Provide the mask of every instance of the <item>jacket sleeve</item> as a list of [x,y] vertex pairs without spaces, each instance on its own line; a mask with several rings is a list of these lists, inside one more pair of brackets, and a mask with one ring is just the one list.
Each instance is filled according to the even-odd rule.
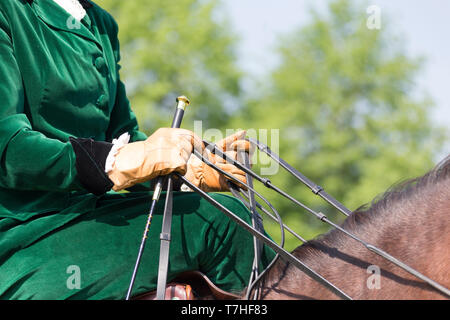
[[[130,103],[127,97],[125,86],[121,80],[119,70],[121,69],[120,62],[120,47],[118,37],[118,27],[116,22],[112,19],[111,20],[112,24],[111,41],[115,57],[118,83],[116,101],[114,108],[111,115],[110,123],[107,134],[107,141],[110,141],[115,138],[126,132],[130,133],[130,142],[141,141],[147,139],[147,135],[139,130],[138,124],[134,112],[131,110]],[[126,189],[129,191],[145,191],[154,190],[156,183],[156,179],[139,184],[138,184]],[[174,179],[173,184],[173,191],[181,191],[181,181],[178,179]],[[165,189],[168,187],[166,182],[163,187]]]
[[29,120],[24,112],[25,100],[24,90],[20,71],[14,55],[9,26],[4,14],[0,10],[0,74],[3,78],[0,82],[0,187],[13,189],[26,190],[59,191],[78,190],[83,188],[77,178],[77,173],[75,165],[76,157],[73,149],[70,143],[48,138],[41,133],[33,130]]
[[111,42],[114,53],[116,66],[117,78],[117,93],[115,101],[116,101],[110,117],[110,122],[106,137],[107,137],[106,141],[112,141],[112,139],[117,138],[122,134],[126,132],[130,133],[130,142],[146,140],[147,135],[139,130],[137,120],[135,115],[131,108],[130,103],[127,97],[125,85],[120,78],[120,47],[118,37],[118,27],[116,22],[111,18],[112,27],[111,28]]

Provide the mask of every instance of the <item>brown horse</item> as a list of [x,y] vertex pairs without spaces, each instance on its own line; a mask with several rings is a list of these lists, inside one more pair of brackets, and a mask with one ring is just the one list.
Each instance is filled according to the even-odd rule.
[[[450,288],[450,155],[440,164],[423,176],[403,183],[389,190],[381,197],[373,201],[370,207],[363,207],[351,214],[344,222],[341,227],[365,241],[383,250],[416,270],[447,288]],[[309,267],[354,299],[444,299],[449,298],[422,281],[378,255],[338,230],[332,231],[298,247],[291,253]],[[260,299],[338,299],[336,295],[291,264],[279,259],[265,275],[261,281]],[[178,281],[192,286],[196,299],[235,299],[245,296],[246,290],[239,296],[222,291],[199,272],[191,272],[178,276]],[[142,299],[155,299],[155,294],[143,295]],[[179,286],[168,286],[168,291],[176,291]],[[185,299],[184,295],[179,295],[180,299]],[[167,294],[168,299],[173,295]]]
[[[435,281],[448,288],[450,287],[450,155],[434,169],[422,177],[405,182],[388,191],[368,208],[362,208],[352,213],[341,226],[365,241],[378,247]],[[364,246],[337,230],[332,231],[298,247],[292,253],[307,265],[354,299],[443,299],[447,297],[427,284],[381,257],[367,250]],[[337,296],[296,268],[280,259],[264,277],[259,299],[336,299]]]

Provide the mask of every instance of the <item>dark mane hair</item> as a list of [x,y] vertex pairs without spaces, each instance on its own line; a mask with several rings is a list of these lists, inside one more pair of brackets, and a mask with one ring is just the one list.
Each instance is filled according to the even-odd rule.
[[352,216],[354,217],[358,214],[367,213],[372,216],[376,213],[391,211],[391,206],[406,201],[410,201],[421,196],[425,191],[435,187],[440,182],[450,178],[450,155],[449,155],[431,170],[423,176],[407,180],[396,184],[391,187],[385,192],[373,200],[370,205],[366,204],[355,210],[354,214]]
[[[424,175],[395,185],[368,205],[363,206],[351,213],[341,225],[342,228],[365,242],[383,250],[402,262],[420,271],[424,270],[432,279],[445,286],[450,287],[449,251],[450,231],[450,154],[433,169]],[[295,249],[292,254],[323,277],[355,299],[435,299],[445,297],[411,275],[370,250],[339,230],[334,229],[329,232],[303,244]],[[265,289],[261,295],[266,299],[333,299],[338,297],[287,261],[278,261],[264,277]],[[379,268],[383,283],[383,290],[372,290],[367,286],[369,267]]]
[[[437,210],[432,210],[433,203],[441,203],[450,197],[450,184],[443,185],[446,181],[450,179],[450,155],[449,155],[425,175],[399,183],[393,186],[376,198],[369,204],[365,204],[353,212],[343,223],[341,227],[362,238],[369,242],[375,242],[380,237],[397,232],[403,232],[412,223],[421,224],[432,218],[428,215]],[[331,231],[308,242],[298,248],[302,248],[302,256],[308,255],[309,249],[319,249],[324,252],[324,248],[333,247],[350,240],[347,236],[337,230],[331,230]],[[434,197],[434,201],[423,201],[428,197]]]

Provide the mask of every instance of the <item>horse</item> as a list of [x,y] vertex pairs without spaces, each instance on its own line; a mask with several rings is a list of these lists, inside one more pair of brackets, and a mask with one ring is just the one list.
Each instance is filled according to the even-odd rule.
[[[340,226],[357,237],[381,249],[447,288],[450,288],[450,155],[434,168],[423,176],[405,181],[394,186],[368,204],[362,206],[350,214]],[[447,299],[447,296],[384,258],[370,251],[365,247],[337,229],[333,229],[327,233],[307,242],[293,250],[291,253],[353,299],[407,300]],[[313,299],[324,300],[339,299],[337,295],[288,262],[280,259],[264,274],[259,284],[258,300],[306,300]],[[177,277],[177,283],[167,286],[166,297],[177,296],[173,292],[182,288],[183,295],[177,295],[183,299],[186,283],[194,294],[188,299],[244,299],[247,288],[239,294],[228,293],[218,288],[205,276],[200,272],[188,272]],[[155,299],[155,293],[144,295],[142,299]]]
[[[364,205],[350,214],[343,223],[341,227],[362,239],[384,250],[403,262],[447,288],[450,288],[450,155],[431,171],[420,177],[403,182],[389,189],[382,195],[374,199],[370,205]],[[420,300],[449,298],[442,293],[380,256],[375,254],[356,241],[335,229],[303,244],[295,249],[292,254],[354,299],[380,299],[384,300],[399,299]],[[338,299],[336,295],[290,264],[280,259],[263,277],[258,299]]]

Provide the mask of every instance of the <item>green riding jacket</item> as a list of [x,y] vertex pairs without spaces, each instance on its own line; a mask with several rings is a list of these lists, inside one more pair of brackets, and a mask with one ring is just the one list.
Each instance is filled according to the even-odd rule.
[[[138,130],[137,122],[126,96],[125,88],[119,77],[119,59],[118,27],[110,15],[90,1],[82,1],[88,14],[79,24],[69,14],[52,0],[0,0],[0,299],[121,299],[125,297],[147,217],[151,196],[150,192],[108,193],[96,195],[85,189],[86,175],[78,170],[78,157],[68,139],[91,139],[99,143],[109,142],[127,131],[131,136],[131,141],[142,140],[147,136]],[[253,237],[195,193],[175,192],[168,281],[185,271],[199,270],[224,290],[240,292],[248,281],[254,257]],[[160,200],[154,215],[140,269],[136,278],[134,296],[156,289],[158,269],[159,241],[164,203]],[[210,195],[250,224],[250,213],[238,199],[221,194]],[[261,257],[261,266],[267,266],[275,254],[266,247]],[[73,275],[71,269],[80,271]]]
[[[110,141],[124,132],[129,132],[133,141],[146,139],[146,135],[138,131],[137,122],[126,96],[125,88],[119,77],[119,64],[120,57],[117,25],[111,15],[93,3],[87,10],[87,16],[78,24],[65,10],[51,0],[1,0],[0,5],[0,208],[0,217],[13,217],[24,221],[39,213],[62,210],[71,204],[76,191],[83,191],[75,167],[75,154],[68,137],[89,138],[98,141]],[[90,199],[80,211],[89,210],[95,206],[95,196]]]

